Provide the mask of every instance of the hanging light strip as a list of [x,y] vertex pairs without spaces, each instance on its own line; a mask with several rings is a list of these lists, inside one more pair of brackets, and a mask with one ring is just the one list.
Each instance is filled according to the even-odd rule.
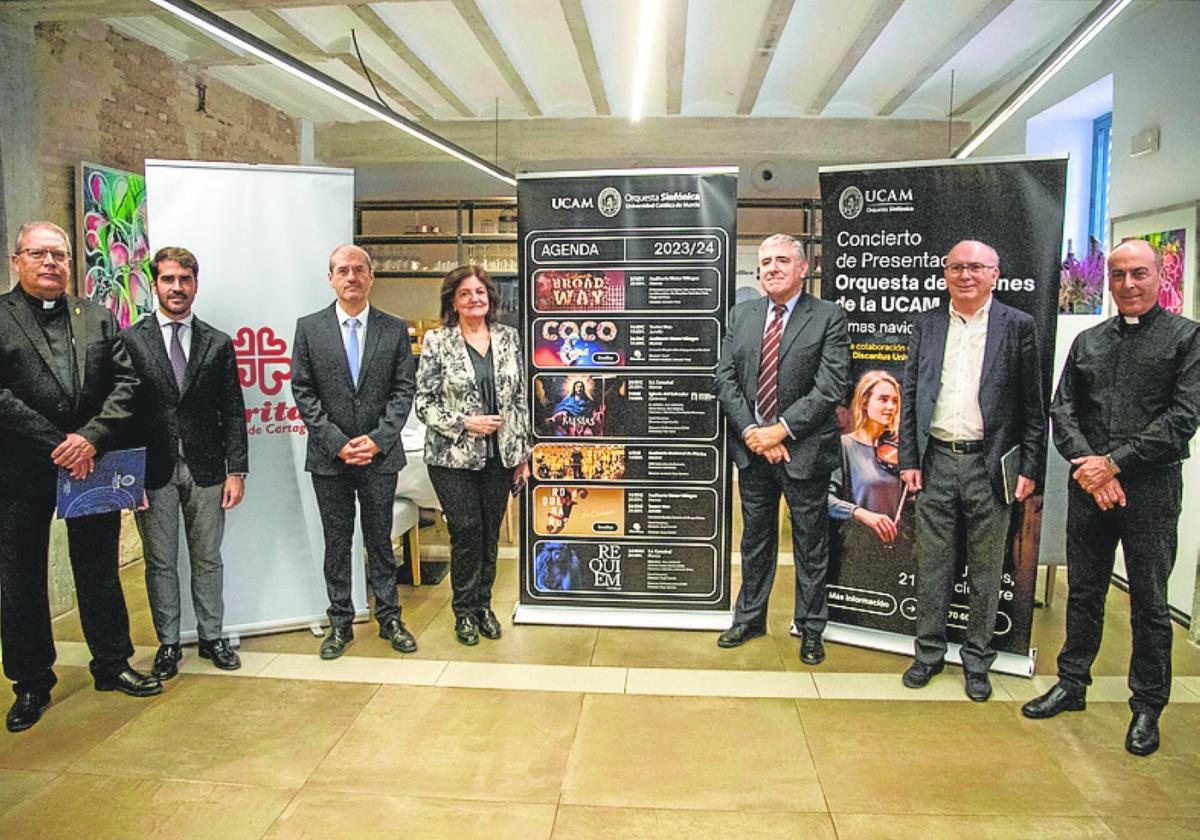
[[637,43],[638,48],[631,113],[630,117],[633,122],[637,122],[641,119],[649,73],[651,55],[653,51],[653,40],[660,7],[660,0],[641,0],[641,11]]
[[155,5],[200,29],[216,39],[226,42],[270,64],[368,114],[401,130],[413,137],[513,187],[517,183],[512,174],[477,156],[351,88],[189,0],[149,0]]
[[968,139],[954,154],[954,158],[965,158],[971,154],[1025,104],[1079,52],[1130,4],[1133,0],[1107,0],[1091,13],[1072,33],[1004,103]]

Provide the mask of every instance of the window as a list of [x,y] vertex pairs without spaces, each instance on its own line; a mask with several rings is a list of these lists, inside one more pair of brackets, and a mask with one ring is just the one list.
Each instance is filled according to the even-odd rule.
[[1092,167],[1090,193],[1089,241],[1097,243],[1101,251],[1107,251],[1109,190],[1110,178],[1112,127],[1112,113],[1110,112],[1095,119],[1093,123],[1092,152]]

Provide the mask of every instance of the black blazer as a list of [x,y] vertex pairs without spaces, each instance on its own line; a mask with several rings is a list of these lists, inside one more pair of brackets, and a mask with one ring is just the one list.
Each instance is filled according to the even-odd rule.
[[380,449],[365,469],[386,473],[397,473],[407,463],[400,439],[415,393],[415,368],[406,322],[371,306],[367,323],[358,388],[353,386],[334,303],[298,320],[293,347],[292,393],[308,430],[306,471],[323,475],[336,475],[352,469],[336,456],[350,439],[366,433]]
[[[779,412],[794,436],[784,440],[791,459],[785,468],[788,475],[796,479],[825,478],[840,464],[839,430],[835,407],[846,398],[849,369],[849,340],[846,317],[841,307],[804,292],[797,302],[781,337],[778,377]],[[729,420],[730,449],[738,468],[747,467],[756,456],[746,448],[741,435],[756,422],[755,411],[758,371],[763,345],[763,336],[770,299],[765,297],[734,306],[729,318],[729,328],[723,342],[716,374],[715,392]]]
[[114,315],[105,308],[73,296],[66,295],[79,386],[78,390],[61,381],[51,361],[49,344],[20,288],[0,296],[0,496],[29,497],[55,492],[56,470],[49,457],[68,432],[77,432],[102,452],[119,445],[131,414],[137,378]]
[[[1002,455],[1013,447],[1020,445],[1020,474],[1032,479],[1039,488],[1044,481],[1047,421],[1040,361],[1032,316],[993,299],[990,309],[979,394],[980,408],[984,426],[985,460],[995,493],[1003,500],[1004,490],[1000,461]],[[949,317],[949,306],[922,313],[913,320],[902,390],[900,446],[900,469],[920,469],[927,449],[932,418],[940,389]]]
[[183,453],[196,485],[207,487],[223,482],[229,473],[249,473],[248,450],[243,394],[238,379],[236,361],[230,337],[197,318],[193,318],[191,346],[182,389],[177,385],[156,316],[152,313],[122,332],[140,380],[134,412],[136,440],[147,448],[146,487],[157,490],[171,479],[181,442]]

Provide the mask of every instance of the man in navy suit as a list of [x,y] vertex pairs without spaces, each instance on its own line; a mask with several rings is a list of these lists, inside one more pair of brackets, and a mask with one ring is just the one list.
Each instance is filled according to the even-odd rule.
[[395,651],[415,652],[416,642],[401,620],[395,580],[395,556],[391,545],[392,511],[398,473],[407,463],[400,437],[415,394],[415,366],[405,322],[368,305],[374,277],[369,255],[359,247],[342,244],[330,256],[328,277],[337,299],[332,305],[299,319],[294,342],[292,392],[308,431],[306,469],[310,472],[322,521],[325,543],[324,571],[330,602],[328,613],[331,627],[319,650],[323,659],[339,658],[352,641],[351,552],[356,499],[368,558],[368,577],[374,598],[380,637],[389,640]]
[[730,649],[766,632],[768,598],[774,583],[778,546],[778,514],[781,495],[786,498],[791,517],[795,574],[795,626],[801,635],[800,658],[805,664],[818,665],[825,657],[822,635],[827,619],[825,576],[828,563],[828,529],[826,501],[831,471],[841,462],[836,407],[846,397],[849,368],[849,341],[846,316],[839,306],[814,297],[803,289],[808,267],[799,241],[780,233],[766,239],[758,248],[760,283],[767,296],[733,307],[716,372],[716,393],[729,421],[731,452],[738,469],[743,514],[742,583],[731,628],[719,636],[718,645]]
[[165,680],[176,676],[183,652],[180,645],[179,524],[182,513],[191,569],[190,588],[197,621],[199,655],[225,671],[240,668],[240,659],[223,637],[223,563],[220,551],[226,512],[241,502],[249,464],[244,404],[231,337],[195,317],[192,308],[198,286],[199,266],[194,254],[182,247],[160,248],[150,263],[158,309],[122,332],[140,380],[134,414],[140,440],[147,448],[146,482],[148,507],[135,515],[143,543],[148,600],[160,644],[151,674]]
[[921,688],[943,669],[950,594],[961,549],[958,522],[964,522],[969,590],[969,617],[961,655],[968,698],[982,702],[992,695],[988,671],[996,655],[992,645],[1011,510],[1007,497],[1000,459],[1005,458],[1016,473],[1015,501],[1025,501],[1043,477],[1046,423],[1042,376],[1032,316],[994,300],[992,290],[999,275],[999,259],[994,249],[982,242],[967,240],[954,245],[946,258],[945,275],[951,306],[928,311],[914,319],[902,389],[900,447],[901,476],[910,494],[915,494],[918,609],[915,660],[902,677],[906,687]]

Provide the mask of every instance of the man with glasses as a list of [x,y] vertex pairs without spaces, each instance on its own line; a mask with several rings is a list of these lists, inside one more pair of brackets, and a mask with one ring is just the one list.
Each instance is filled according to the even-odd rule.
[[1117,543],[1122,545],[1131,601],[1132,652],[1128,679],[1132,717],[1126,736],[1126,750],[1138,756],[1151,755],[1159,746],[1158,719],[1170,696],[1172,631],[1166,587],[1175,562],[1182,491],[1181,461],[1189,456],[1189,443],[1200,423],[1200,329],[1194,321],[1163,310],[1158,302],[1163,256],[1145,241],[1133,240],[1117,246],[1108,257],[1109,288],[1120,315],[1082,332],[1072,344],[1051,408],[1056,449],[1075,467],[1068,484],[1067,551],[1069,593],[1066,618],[1066,639],[1057,659],[1059,683],[1021,709],[1026,717],[1041,718],[1084,709],[1091,667],[1101,644],[1105,604]]
[[[915,499],[915,544],[918,602],[915,660],[903,675],[904,686],[920,689],[943,670],[951,592],[960,556],[965,553],[969,591],[969,613],[961,654],[967,697],[981,703],[992,695],[988,671],[997,654],[992,648],[1006,544],[1011,517],[1001,460],[1017,476],[1013,498],[1022,503],[1043,477],[1046,419],[1038,350],[1032,316],[994,300],[991,293],[1000,272],[997,252],[985,243],[968,240],[957,243],[947,255],[944,273],[951,305],[925,312],[914,320],[901,392],[900,476]],[[963,542],[958,537],[960,520],[965,525]]]
[[[66,232],[50,222],[31,222],[21,227],[10,263],[18,278],[18,286],[0,298],[0,641],[5,675],[14,683],[15,702],[5,718],[8,731],[19,732],[34,726],[50,703],[50,691],[57,681],[52,668],[56,657],[49,610],[47,576],[50,524],[55,505],[57,470],[81,479],[91,473],[98,453],[114,447],[129,421],[137,379],[114,315],[104,308],[67,294],[72,259]],[[90,668],[96,689],[143,697],[161,693],[161,682],[132,669],[127,662],[133,654],[126,606],[118,575],[120,513],[111,512],[66,520],[69,554],[77,590],[80,621],[92,657]]]
[[322,660],[340,657],[353,640],[354,605],[351,594],[351,546],[357,500],[368,562],[368,579],[373,593],[380,637],[388,640],[393,649],[405,653],[416,652],[417,643],[401,619],[395,580],[395,556],[391,545],[392,513],[398,473],[406,463],[401,434],[415,394],[415,369],[406,323],[368,304],[374,277],[369,254],[355,245],[341,245],[330,256],[328,278],[337,299],[327,307],[298,320],[294,344],[292,391],[308,432],[306,466],[311,477],[322,522],[325,544],[324,570],[329,600],[330,631],[319,648]]

